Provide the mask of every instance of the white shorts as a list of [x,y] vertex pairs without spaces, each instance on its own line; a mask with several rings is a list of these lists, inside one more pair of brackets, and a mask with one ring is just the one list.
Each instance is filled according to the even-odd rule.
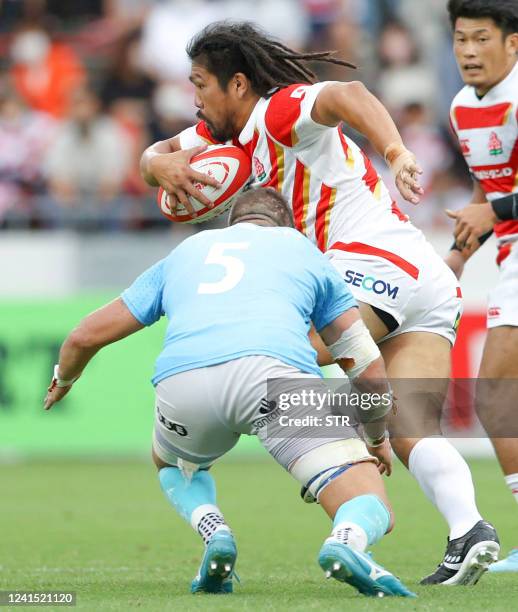
[[507,326],[518,327],[518,241],[511,245],[510,254],[503,261],[500,266],[499,278],[497,286],[489,293],[487,320],[487,327],[490,329],[503,326]]
[[434,333],[444,337],[453,345],[462,310],[462,300],[460,288],[456,277],[420,232],[401,232],[401,243],[396,250],[395,245],[396,236],[382,246],[392,249],[360,243],[345,244],[346,250],[335,249],[328,251],[327,255],[344,279],[356,299],[391,315],[398,325],[397,329],[386,336],[383,340],[408,332],[425,332]]
[[[236,444],[241,434],[257,435],[262,444],[275,460],[288,470],[300,457],[313,450],[341,440],[355,440],[353,462],[372,460],[363,441],[359,439],[354,426],[337,426],[317,428],[310,424],[297,428],[279,429],[280,402],[271,401],[285,392],[299,394],[304,390],[322,390],[324,394],[329,387],[321,378],[305,373],[274,358],[263,356],[249,356],[216,365],[175,374],[160,382],[156,387],[155,421],[153,447],[158,457],[168,465],[177,465],[179,459],[203,468],[208,467]],[[289,411],[289,416],[303,419],[315,415],[315,410],[307,407],[297,407]],[[319,413],[320,418],[334,413],[326,406]],[[344,457],[344,464],[352,458]]]

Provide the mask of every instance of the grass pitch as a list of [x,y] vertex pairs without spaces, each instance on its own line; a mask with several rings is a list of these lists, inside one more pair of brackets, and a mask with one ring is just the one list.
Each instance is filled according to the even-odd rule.
[[[397,516],[397,529],[375,548],[375,559],[402,578],[420,597],[416,600],[387,599],[375,600],[359,596],[349,586],[325,580],[315,558],[331,526],[320,507],[303,504],[298,495],[298,485],[268,458],[261,460],[228,461],[215,467],[214,472],[218,485],[219,503],[235,533],[240,551],[236,568],[242,580],[232,596],[190,595],[190,580],[196,573],[203,547],[197,535],[177,517],[164,498],[151,465],[135,462],[40,462],[0,466],[2,493],[0,500],[0,590],[42,590],[77,591],[77,608],[88,610],[248,610],[422,610],[516,610],[518,575],[485,575],[477,587],[418,587],[419,579],[434,568],[444,553],[446,526],[399,463],[387,484]],[[495,461],[476,461],[472,465],[481,511],[499,530],[504,552],[517,543],[518,508],[504,485]]]

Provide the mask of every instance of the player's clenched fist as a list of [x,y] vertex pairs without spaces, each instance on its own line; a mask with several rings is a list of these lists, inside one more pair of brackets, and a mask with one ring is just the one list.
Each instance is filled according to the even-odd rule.
[[420,200],[420,196],[424,194],[424,189],[420,186],[418,176],[424,172],[417,162],[414,154],[410,151],[401,143],[395,143],[388,146],[385,152],[385,159],[391,170],[395,178],[395,182],[398,189],[404,199],[414,204],[418,204]]
[[178,203],[182,204],[190,214],[195,214],[194,209],[189,201],[189,195],[211,209],[214,204],[196,188],[196,184],[208,185],[214,187],[220,187],[218,181],[206,174],[198,172],[188,164],[194,156],[205,151],[208,146],[204,145],[176,152],[163,154],[157,154],[149,159],[149,168],[155,179],[169,195],[168,201],[171,207],[171,212],[175,213]]

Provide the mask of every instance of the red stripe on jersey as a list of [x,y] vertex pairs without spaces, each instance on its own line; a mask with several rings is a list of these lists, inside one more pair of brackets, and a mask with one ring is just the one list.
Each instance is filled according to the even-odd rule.
[[292,204],[295,226],[297,230],[302,231],[303,227],[302,223],[304,214],[304,189],[305,167],[299,160],[296,160],[295,176],[292,200]]
[[346,138],[340,126],[337,127],[338,131],[344,153],[347,165],[349,170],[354,169],[355,161],[353,155]]
[[297,144],[297,137],[295,131],[295,125],[299,118],[301,113],[301,103],[306,94],[302,92],[300,96],[292,97],[293,92],[303,85],[293,85],[282,89],[271,97],[265,116],[265,122],[267,130],[273,138],[285,146],[291,147]]
[[456,296],[457,298],[461,298],[463,297],[461,288],[459,287],[457,287],[456,290]]
[[460,106],[455,108],[454,113],[457,123],[457,129],[462,130],[495,127],[504,125],[508,117],[509,111],[513,104],[509,103],[502,103],[496,105],[482,108],[464,107]]
[[507,243],[502,246],[499,250],[497,258],[497,265],[501,265],[504,260],[510,255],[512,247],[512,243]]
[[342,251],[375,256],[388,260],[416,280],[418,280],[419,274],[419,269],[409,262],[395,254],[366,244],[355,242],[346,244],[341,242],[336,242],[330,248],[330,250],[336,249]]
[[372,163],[365,153],[361,151],[364,160],[366,171],[362,178],[372,193],[374,193],[376,189],[379,179],[378,173],[376,171]]
[[200,121],[196,126],[196,130],[197,134],[209,144],[224,144],[213,137],[205,121]]
[[327,247],[326,242],[326,226],[327,214],[330,208],[334,189],[322,183],[320,199],[317,205],[316,214],[315,232],[316,234],[318,248],[324,253]]
[[341,142],[345,155],[345,156],[347,160],[349,156],[348,152],[349,150],[349,146],[346,140],[345,135],[342,130],[342,128],[340,124],[337,129],[338,129],[338,131]]

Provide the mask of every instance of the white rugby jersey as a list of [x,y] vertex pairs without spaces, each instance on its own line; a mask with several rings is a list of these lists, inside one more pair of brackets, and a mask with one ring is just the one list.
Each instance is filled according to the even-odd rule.
[[[317,95],[329,82],[323,82],[313,85],[293,85],[279,90],[269,98],[259,100],[242,132],[232,143],[248,153],[253,163],[253,187],[273,187],[284,195],[292,207],[296,228],[309,238],[324,252],[335,249],[376,255],[402,263],[393,253],[412,256],[414,246],[403,249],[402,236],[416,237],[421,234],[400,211],[369,159],[353,141],[342,133],[340,127],[332,128],[318,124],[310,116]],[[204,121],[180,134],[181,148],[185,149],[204,143],[217,144]]]
[[[459,140],[462,152],[474,178],[478,180],[489,201],[518,191],[518,62],[510,74],[480,99],[472,86],[465,86],[454,99],[451,108],[451,120],[452,126]],[[518,238],[518,221],[507,221],[495,225],[495,235],[503,242]]]

